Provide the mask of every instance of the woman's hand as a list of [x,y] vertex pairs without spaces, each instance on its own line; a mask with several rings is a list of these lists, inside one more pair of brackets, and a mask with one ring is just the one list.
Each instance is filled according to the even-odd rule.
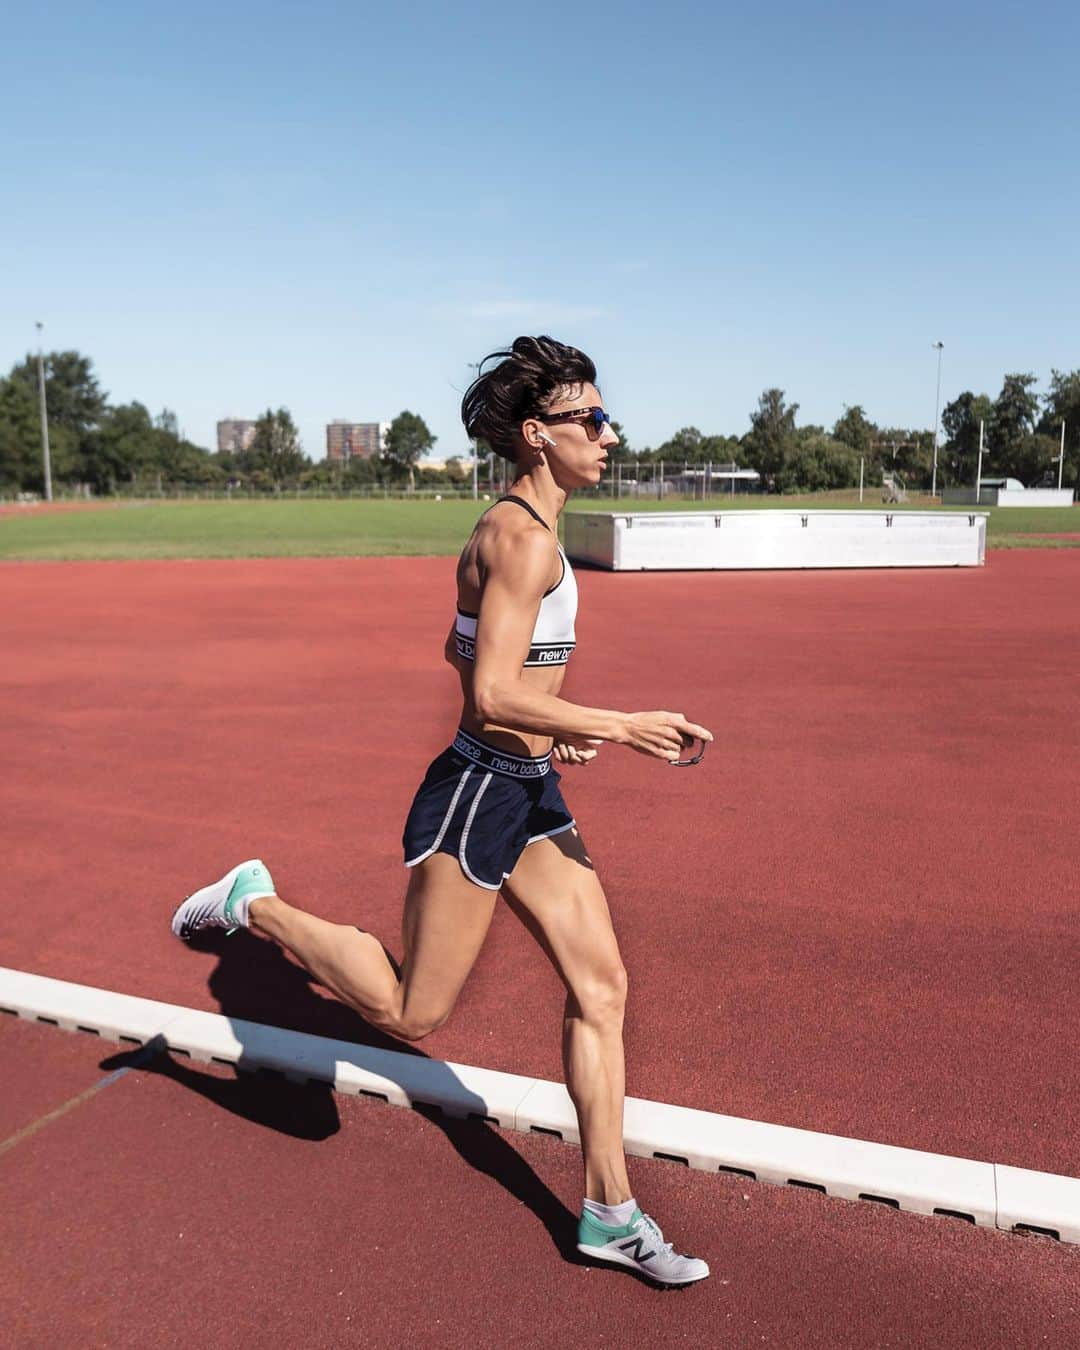
[[714,736],[704,727],[687,720],[683,714],[664,711],[631,713],[625,717],[623,743],[639,753],[669,762],[677,760],[683,751],[693,745],[696,740],[711,742]]
[[554,758],[561,764],[574,765],[584,765],[595,759],[603,742],[597,739],[581,737],[570,737],[562,741],[555,742],[553,749]]

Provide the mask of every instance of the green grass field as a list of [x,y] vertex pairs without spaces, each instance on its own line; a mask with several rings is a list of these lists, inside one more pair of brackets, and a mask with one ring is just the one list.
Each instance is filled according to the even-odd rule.
[[[350,556],[452,555],[460,549],[477,515],[489,503],[466,500],[281,500],[106,503],[101,509],[0,514],[0,558],[10,560],[92,560]],[[569,509],[611,511],[767,509],[818,509],[858,507],[857,491],[797,497],[718,497],[702,502],[583,498],[572,501]],[[1080,541],[1039,537],[1058,532],[1080,532],[1080,505],[1069,508],[990,509],[989,540],[992,547],[1077,547]],[[865,509],[883,509],[879,500],[866,501]],[[915,503],[893,510],[928,509]]]

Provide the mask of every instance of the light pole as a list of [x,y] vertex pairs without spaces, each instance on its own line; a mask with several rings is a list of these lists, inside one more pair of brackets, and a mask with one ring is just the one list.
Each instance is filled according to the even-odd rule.
[[42,446],[45,498],[49,503],[53,500],[46,400],[46,390],[43,364],[42,341],[43,323],[39,321],[34,325],[38,331],[38,350],[37,359]]
[[980,505],[981,499],[981,489],[982,469],[984,449],[984,420],[980,418],[979,429],[978,464],[977,471],[976,496],[975,505]]
[[1065,451],[1065,439],[1066,425],[1064,419],[1062,422],[1060,448],[1058,459],[1059,470],[1058,475],[1058,490],[1062,490],[1063,470]]
[[936,487],[938,450],[941,368],[941,355],[944,344],[940,341],[935,341],[931,346],[938,351],[937,376],[937,388],[935,408],[935,421],[933,445],[932,497],[936,497]]

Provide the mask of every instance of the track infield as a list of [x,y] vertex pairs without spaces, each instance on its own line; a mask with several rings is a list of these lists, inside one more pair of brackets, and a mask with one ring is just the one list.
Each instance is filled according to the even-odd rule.
[[[284,497],[263,499],[148,501],[116,499],[28,506],[0,505],[0,559],[49,561],[304,557],[437,556],[457,555],[477,516],[491,501],[454,498],[376,499],[295,499]],[[857,495],[849,492],[790,496],[717,497],[707,501],[642,498],[611,499],[581,496],[568,503],[568,510],[604,512],[857,509]],[[989,508],[988,545],[992,548],[1067,548],[1080,546],[1080,506],[1061,508]],[[937,509],[915,501],[890,511]],[[863,509],[882,510],[881,502],[868,498]]]

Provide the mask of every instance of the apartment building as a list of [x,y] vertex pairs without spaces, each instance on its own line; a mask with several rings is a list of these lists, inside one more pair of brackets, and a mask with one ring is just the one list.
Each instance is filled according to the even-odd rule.
[[230,452],[235,453],[250,448],[255,436],[256,422],[252,420],[229,418],[217,422],[217,452]]
[[368,423],[355,423],[342,419],[335,419],[326,425],[326,458],[331,461],[343,461],[354,457],[371,458],[378,456],[385,442],[385,437],[390,424],[386,422]]

